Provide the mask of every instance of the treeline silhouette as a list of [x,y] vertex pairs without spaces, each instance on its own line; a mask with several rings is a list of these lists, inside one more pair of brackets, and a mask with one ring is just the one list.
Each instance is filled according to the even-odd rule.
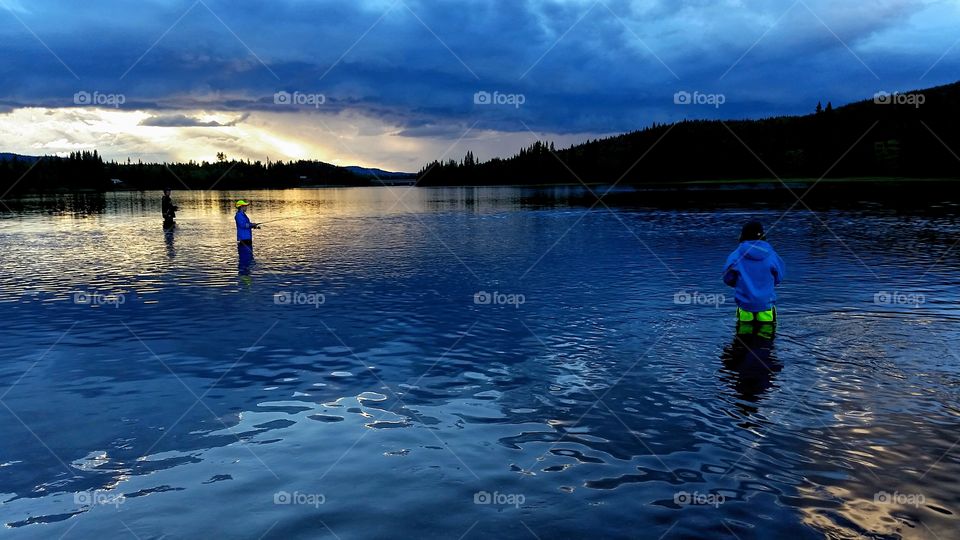
[[[591,183],[652,184],[707,180],[871,177],[960,178],[960,82],[954,84],[887,97],[887,104],[868,100],[836,108],[818,103],[812,115],[736,121],[683,121],[593,141],[558,150],[552,143],[538,141],[510,158],[480,162],[471,151],[460,161],[432,162],[418,173],[418,185],[575,184],[581,182]],[[82,151],[63,157],[29,158],[0,154],[0,197],[26,192],[128,189],[261,189],[332,185],[379,185],[378,178],[319,161],[267,162],[229,161],[220,153],[216,162],[160,163],[105,162],[96,151]]]
[[837,108],[817,104],[814,114],[803,116],[787,116],[747,121],[687,121],[666,125],[655,124],[646,129],[557,150],[552,143],[538,141],[508,159],[495,158],[482,163],[469,151],[462,161],[433,162],[420,171],[418,185],[485,185],[500,184],[619,183],[626,184],[663,183],[704,180],[873,177],[960,178],[960,82],[950,85],[881,98],[879,103],[873,99]]
[[0,159],[0,194],[14,194],[29,192],[126,189],[154,190],[169,187],[176,189],[242,189],[287,188],[308,185],[371,185],[371,178],[358,175],[344,168],[318,161],[269,162],[227,161],[223,156],[219,162],[194,162],[170,164],[158,164],[105,162],[96,150],[71,153],[68,157],[42,157],[38,158],[8,157]]

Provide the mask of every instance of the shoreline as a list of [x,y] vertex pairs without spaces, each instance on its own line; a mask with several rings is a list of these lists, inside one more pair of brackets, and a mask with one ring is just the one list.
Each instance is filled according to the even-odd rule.
[[[845,178],[790,178],[778,179],[762,178],[648,182],[632,184],[616,184],[601,195],[637,193],[691,195],[697,193],[765,193],[786,192],[798,188],[823,187],[832,191],[843,188],[878,188],[884,191],[908,190],[908,194],[916,194],[918,187],[923,188],[960,184],[960,178],[874,177],[849,177]],[[568,183],[503,184],[395,185],[374,184],[369,186],[341,184],[272,187],[268,186],[246,186],[242,188],[225,187],[212,191],[269,191],[362,188],[380,188],[387,189],[408,188],[431,189],[477,188],[546,189],[553,188],[579,188],[592,190],[612,185],[608,182]],[[13,200],[27,196],[110,193],[115,192],[151,192],[160,190],[126,187],[101,190],[92,188],[40,190],[32,190],[19,192],[7,198]],[[177,189],[173,191],[211,191],[207,190]]]

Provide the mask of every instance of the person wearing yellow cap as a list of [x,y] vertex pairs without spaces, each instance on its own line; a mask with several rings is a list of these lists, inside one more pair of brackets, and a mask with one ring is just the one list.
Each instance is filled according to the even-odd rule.
[[259,224],[251,222],[244,209],[250,204],[245,200],[241,199],[236,202],[237,211],[235,217],[237,229],[237,240],[239,249],[246,248],[252,252],[252,230],[260,228]]

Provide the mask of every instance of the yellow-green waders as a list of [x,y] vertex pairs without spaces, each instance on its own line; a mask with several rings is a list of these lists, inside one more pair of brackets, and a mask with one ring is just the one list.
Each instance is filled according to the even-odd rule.
[[776,322],[776,307],[774,307],[769,310],[758,312],[752,312],[746,311],[738,307],[737,310],[737,317],[739,322],[748,322],[771,323]]
[[756,334],[764,337],[771,338],[775,330],[777,321],[777,311],[775,306],[769,310],[758,312],[750,312],[737,307],[737,334]]

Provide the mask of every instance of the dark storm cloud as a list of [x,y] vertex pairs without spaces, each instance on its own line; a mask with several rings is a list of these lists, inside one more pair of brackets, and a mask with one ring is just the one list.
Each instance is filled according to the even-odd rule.
[[138,124],[142,126],[161,127],[228,127],[237,125],[247,119],[249,115],[247,114],[228,122],[220,122],[213,120],[207,121],[203,121],[197,118],[181,114],[171,114],[167,115],[154,115],[143,120]]
[[[30,106],[72,107],[78,92],[125,96],[122,107],[159,111],[146,125],[198,125],[194,119],[162,112],[190,110],[361,113],[401,127],[402,134],[414,137],[460,133],[463,126],[510,131],[532,130],[559,133],[618,132],[685,117],[748,117],[809,111],[818,99],[842,102],[867,97],[879,90],[909,89],[949,82],[958,64],[957,54],[948,55],[921,81],[921,77],[956,39],[948,25],[941,25],[944,14],[956,16],[955,9],[916,0],[880,0],[868,3],[839,3],[825,0],[733,2],[697,0],[631,2],[626,0],[570,1],[391,0],[351,2],[279,0],[268,3],[245,0],[189,0],[181,2],[99,0],[80,4],[63,0],[20,2],[0,2],[0,49],[3,53],[0,99],[3,107]],[[674,105],[675,92],[723,93],[723,107]],[[274,97],[280,91],[295,95],[323,95],[323,102],[283,103]],[[513,104],[475,103],[476,94],[514,96]]]

